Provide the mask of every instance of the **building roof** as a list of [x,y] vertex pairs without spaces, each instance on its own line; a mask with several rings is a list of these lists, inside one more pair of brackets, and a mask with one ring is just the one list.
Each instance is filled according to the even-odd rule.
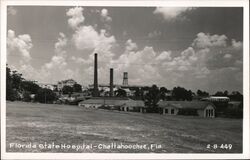
[[204,109],[209,105],[213,106],[215,108],[214,104],[210,102],[204,101],[159,101],[158,104],[158,106],[162,108],[173,107],[180,109]]
[[121,106],[126,105],[132,107],[145,107],[144,102],[140,100],[133,100],[128,98],[112,97],[91,97],[93,98],[83,101],[82,101],[78,104],[95,104],[106,105]]
[[202,100],[204,100],[207,101],[205,100],[210,101],[230,101],[230,98],[225,96],[212,96],[204,98],[200,99]]
[[132,107],[145,107],[144,101],[140,100],[135,100],[129,99],[125,101],[125,105]]

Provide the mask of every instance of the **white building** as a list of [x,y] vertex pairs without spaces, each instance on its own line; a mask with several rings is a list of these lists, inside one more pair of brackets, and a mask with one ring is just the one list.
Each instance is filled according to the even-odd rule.
[[38,82],[39,87],[48,89],[53,90],[54,90],[58,87],[56,86],[58,85],[54,84],[40,83],[39,83]]
[[191,112],[189,111],[195,112],[195,114],[201,117],[210,118],[214,118],[215,116],[215,106],[213,103],[204,101],[159,101],[158,104],[159,108],[161,108],[162,112],[162,114],[171,115],[176,115],[180,113],[181,112],[186,111]]
[[75,83],[76,85],[77,82],[72,79],[68,79],[68,80],[59,81],[57,85],[58,90],[63,90],[61,89],[65,86],[68,86],[73,87]]
[[80,106],[82,106],[86,108],[96,108],[105,107],[109,107],[113,109],[115,109],[115,108],[121,111],[128,111],[141,112],[145,112],[146,110],[146,108],[143,101],[139,100],[133,100],[128,98],[112,97],[93,97],[91,98],[83,101],[78,104]]

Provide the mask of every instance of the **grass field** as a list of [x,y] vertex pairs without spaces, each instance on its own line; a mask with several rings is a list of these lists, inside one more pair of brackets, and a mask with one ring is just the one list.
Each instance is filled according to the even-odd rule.
[[[78,106],[60,105],[54,105],[17,102],[7,102],[7,125],[6,131],[7,137],[6,142],[7,152],[115,152],[122,153],[126,152],[133,153],[139,152],[174,153],[208,153],[212,152],[227,153],[242,153],[242,119],[224,119],[220,118],[210,119],[186,116],[169,116],[157,114],[146,114],[127,112],[87,109]],[[27,144],[31,143],[36,146],[46,143],[49,144],[56,144],[60,145],[64,144],[77,145],[87,144],[95,146],[101,144],[107,145],[113,142],[119,144],[146,144],[150,149],[101,149],[96,148],[77,150],[71,146],[70,148],[44,148],[36,147],[32,148],[26,147],[10,147],[10,143]],[[216,149],[208,149],[207,144],[232,144],[232,150],[218,148]],[[151,144],[157,144],[158,148],[151,148]]]

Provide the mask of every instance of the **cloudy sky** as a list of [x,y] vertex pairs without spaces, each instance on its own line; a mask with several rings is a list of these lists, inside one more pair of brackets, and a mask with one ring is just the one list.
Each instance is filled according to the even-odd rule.
[[31,80],[36,80],[41,83],[56,83],[61,80],[72,78],[82,85],[87,85],[93,83],[93,54],[98,52],[99,70],[99,83],[109,83],[109,68],[114,67],[114,81],[117,85],[122,83],[122,75],[124,71],[128,72],[129,84],[150,85],[155,84],[171,89],[175,86],[181,86],[194,91],[200,89],[208,91],[212,94],[219,90],[238,91],[242,92],[243,76],[243,53],[242,49],[243,29],[243,17],[242,8],[189,8],[133,7],[78,7],[70,6],[66,7],[18,6],[9,6],[7,21],[7,62],[10,67],[22,73],[25,78]]

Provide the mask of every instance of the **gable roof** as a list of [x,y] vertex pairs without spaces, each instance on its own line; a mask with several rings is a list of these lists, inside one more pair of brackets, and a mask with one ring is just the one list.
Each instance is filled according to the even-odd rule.
[[209,105],[210,105],[215,108],[214,104],[210,102],[204,101],[159,101],[158,104],[159,107],[161,108],[174,107],[180,109],[204,109]]

